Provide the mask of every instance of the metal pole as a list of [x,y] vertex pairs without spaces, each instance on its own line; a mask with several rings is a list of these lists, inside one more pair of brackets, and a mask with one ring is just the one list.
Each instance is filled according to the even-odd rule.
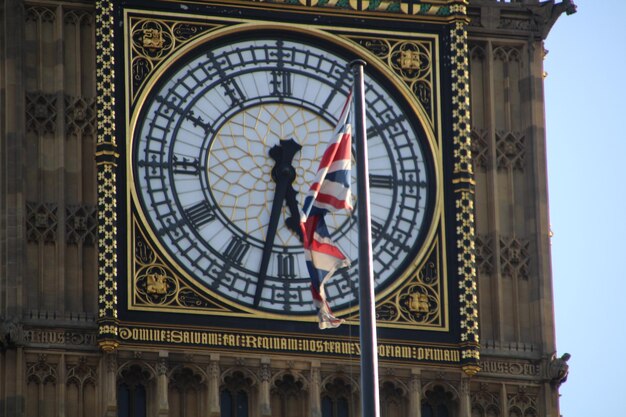
[[360,312],[361,373],[361,416],[366,417],[380,417],[379,403],[378,370],[377,342],[373,282],[373,259],[372,255],[368,161],[364,100],[364,84],[363,69],[366,64],[363,60],[356,60],[350,63],[354,74],[355,125],[354,130],[356,149],[357,183],[357,210],[359,238],[358,253]]

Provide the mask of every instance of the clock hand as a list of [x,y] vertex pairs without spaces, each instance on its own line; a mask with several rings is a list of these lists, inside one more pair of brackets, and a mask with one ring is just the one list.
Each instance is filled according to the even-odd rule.
[[291,230],[298,237],[301,243],[303,241],[302,230],[300,226],[300,213],[296,197],[298,192],[289,184],[286,194],[286,202],[288,209],[289,207],[290,215],[285,221],[287,228]]
[[270,157],[276,161],[276,163],[271,172],[271,176],[276,184],[276,188],[271,211],[265,243],[254,297],[254,305],[258,306],[267,274],[267,270],[279,219],[287,192],[295,178],[295,170],[291,164],[294,156],[302,147],[292,139],[287,140],[281,140],[279,145],[272,147],[269,152]]

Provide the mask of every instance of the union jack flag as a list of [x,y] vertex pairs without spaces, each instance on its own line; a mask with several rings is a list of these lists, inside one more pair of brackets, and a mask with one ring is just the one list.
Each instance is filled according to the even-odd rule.
[[350,261],[336,244],[332,240],[325,221],[325,214],[343,209],[352,210],[350,186],[351,156],[351,126],[348,122],[348,118],[352,95],[350,92],[344,106],[333,135],[320,163],[316,176],[305,199],[301,216],[301,225],[304,249],[307,266],[311,279],[311,288],[313,299],[318,309],[319,327],[322,329],[338,327],[345,320],[334,317],[326,298],[324,285],[338,268],[350,266]]

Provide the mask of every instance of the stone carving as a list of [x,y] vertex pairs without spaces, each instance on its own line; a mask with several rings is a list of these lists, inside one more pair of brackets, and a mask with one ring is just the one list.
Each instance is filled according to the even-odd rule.
[[502,29],[507,29],[525,31],[535,31],[539,28],[535,21],[526,19],[525,16],[521,18],[501,18],[499,28]]
[[171,387],[177,390],[181,393],[184,393],[188,391],[199,391],[201,387],[205,382],[205,378],[201,375],[188,367],[182,367],[175,370],[170,376],[170,387]]
[[0,347],[4,348],[7,347],[18,346],[22,344],[24,340],[24,334],[23,325],[19,322],[17,318],[14,317],[6,320],[0,318],[1,325],[0,323]]
[[251,376],[244,370],[235,369],[226,371],[222,378],[223,386],[227,389],[233,392],[237,392],[238,390],[242,390],[248,391],[251,387],[255,385],[255,382]]
[[304,386],[303,378],[300,376],[295,376],[289,373],[285,373],[282,377],[275,380],[271,389],[272,393],[277,395],[284,399],[289,397],[298,398],[302,395],[303,390]]
[[65,330],[39,329],[28,329],[23,331],[23,342],[28,345],[33,344],[40,344],[64,346],[71,345],[96,346],[96,336],[95,332],[85,332]]
[[459,393],[464,397],[465,397],[469,396],[471,391],[470,382],[469,378],[466,376],[461,378],[461,381],[459,387]]
[[475,168],[485,170],[488,166],[488,153],[487,130],[477,127],[472,127],[471,134],[471,150],[473,159],[473,163]]
[[393,408],[406,412],[405,407],[408,402],[408,398],[407,397],[408,393],[406,388],[397,381],[393,380],[386,380],[381,383],[380,390],[380,396],[381,402],[384,406],[389,407],[393,404]]
[[424,402],[433,408],[441,407],[445,407],[449,409],[451,404],[458,399],[458,395],[448,383],[443,383],[435,382],[424,387]]
[[73,384],[80,388],[86,385],[96,386],[97,375],[96,371],[93,367],[89,366],[85,357],[80,357],[78,363],[74,365],[67,365],[66,384],[68,385]]
[[489,392],[487,384],[481,384],[479,392],[472,392],[470,399],[472,415],[487,416],[501,416],[501,408],[498,393]]
[[26,374],[27,378],[27,383],[33,383],[37,385],[45,385],[49,383],[54,384],[56,383],[57,377],[56,367],[55,367],[48,363],[46,354],[40,354],[36,363],[27,363],[27,370]]
[[554,353],[552,357],[549,366],[548,371],[551,385],[558,388],[562,383],[566,382],[569,370],[569,366],[567,362],[571,357],[570,353],[565,353],[558,359]]
[[66,242],[69,244],[82,244],[92,246],[96,243],[97,237],[97,228],[96,207],[91,205],[68,205],[66,208]]
[[514,237],[510,238],[501,237],[500,240],[500,252],[501,270],[502,274],[511,277],[517,276],[516,277],[527,280],[529,277],[530,262],[529,255],[529,241],[525,239],[519,239]]
[[56,120],[57,116],[56,107],[56,96],[52,94],[46,94],[39,92],[26,92],[26,131],[35,133],[39,135],[50,134],[54,134],[56,127]]
[[475,243],[476,249],[476,257],[477,267],[479,274],[489,275],[493,272],[494,266],[494,259],[492,245],[492,238],[488,235],[477,235]]
[[270,380],[271,376],[271,371],[269,365],[270,364],[263,363],[260,368],[259,371],[259,380],[263,382],[267,382]]
[[514,46],[501,46],[493,48],[493,56],[494,60],[498,60],[504,62],[521,62],[521,48]]
[[[534,2],[537,4],[525,6],[523,14],[512,14],[509,16],[503,16],[500,20],[498,28],[501,29],[523,31],[531,31],[545,38],[560,15],[564,12],[568,14],[576,13],[576,6],[572,0],[564,0],[555,5],[555,1],[547,2]],[[511,1],[521,3],[523,1]]]
[[168,370],[168,366],[167,359],[165,358],[160,358],[157,363],[156,366],[156,371],[158,376],[166,375]]
[[509,417],[538,417],[537,404],[537,395],[533,393],[529,393],[527,387],[523,386],[520,386],[517,393],[508,394],[507,396],[509,412]]
[[117,355],[114,353],[107,353],[105,356],[105,364],[107,372],[112,373],[116,373],[118,369]]
[[94,16],[93,12],[89,10],[77,9],[64,9],[64,13],[63,16],[65,24],[72,24],[78,26],[89,27],[93,25],[94,20]]
[[211,378],[219,378],[220,370],[220,366],[218,361],[216,361],[212,360],[209,364],[208,372]]
[[66,133],[75,135],[92,136],[96,134],[96,117],[95,98],[92,97],[88,98],[68,96],[65,96],[65,113]]
[[483,42],[477,43],[470,42],[469,47],[470,61],[484,61],[486,56],[484,43]]
[[483,360],[481,363],[481,374],[502,374],[514,376],[527,376],[536,377],[540,375],[541,368],[539,364],[528,362],[519,362],[499,361]]
[[524,167],[526,147],[525,135],[521,132],[516,132],[500,130],[496,132],[496,157],[498,169],[516,169],[524,172]]
[[37,243],[51,243],[55,242],[58,222],[57,215],[57,206],[53,203],[44,203],[26,202],[26,227],[27,241]]
[[335,401],[340,398],[350,398],[357,390],[350,382],[340,377],[335,377],[335,378],[323,384],[323,396],[327,396]]
[[51,23],[55,22],[56,16],[53,8],[46,7],[42,6],[30,6],[25,9],[25,21],[27,22],[44,23],[42,22]]
[[469,15],[470,19],[469,26],[472,27],[483,27],[482,18],[481,20],[481,15],[477,13],[473,13],[473,14],[470,13]]
[[135,363],[121,369],[119,373],[119,380],[129,388],[132,388],[138,386],[147,386],[152,376],[150,372],[141,365],[137,363]]

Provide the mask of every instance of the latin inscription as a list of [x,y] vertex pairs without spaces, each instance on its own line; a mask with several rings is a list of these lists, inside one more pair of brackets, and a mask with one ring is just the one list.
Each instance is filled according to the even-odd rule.
[[540,375],[540,365],[529,363],[508,362],[502,361],[483,361],[481,363],[481,373],[502,374],[513,375],[536,376]]
[[24,343],[29,344],[63,345],[79,345],[96,346],[96,333],[83,333],[67,331],[42,330],[36,329],[30,329],[28,330],[24,330],[23,337]]
[[[207,346],[229,349],[234,348],[295,352],[358,356],[361,352],[359,342],[295,338],[291,337],[250,335],[234,333],[147,328],[134,328],[122,327],[119,333],[122,341]],[[397,360],[431,361],[435,362],[460,363],[460,352],[455,349],[423,347],[380,343],[378,347],[378,354],[381,359]]]

